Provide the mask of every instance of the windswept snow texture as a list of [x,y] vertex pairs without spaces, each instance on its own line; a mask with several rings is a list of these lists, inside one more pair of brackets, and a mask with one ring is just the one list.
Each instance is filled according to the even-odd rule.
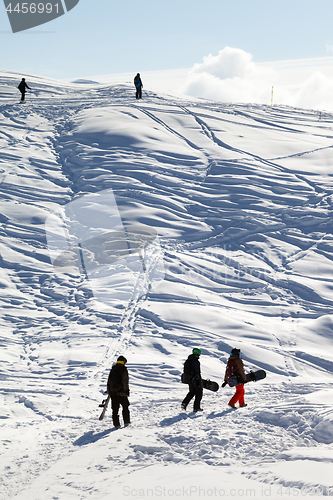
[[[145,93],[142,102],[134,99],[135,88],[127,85],[67,84],[32,76],[25,78],[33,90],[22,105],[16,88],[21,76],[3,70],[0,74],[0,177],[1,409],[1,498],[27,500],[138,498],[225,496],[250,499],[333,496],[333,222],[333,116],[294,108],[226,104]],[[203,376],[221,383],[230,349],[236,346],[242,350],[246,370],[266,369],[266,380],[246,386],[247,408],[232,411],[226,406],[234,390],[227,388],[204,393],[202,414],[180,411],[180,403],[188,389],[179,382],[183,363],[194,346],[202,349],[201,364]],[[132,426],[114,431],[109,410],[101,423],[98,418],[109,369],[119,354],[126,355],[130,377]],[[149,228],[149,243],[135,240],[140,250],[133,254],[121,245],[110,248],[105,232],[113,232],[104,222],[110,216],[116,217],[118,236],[137,226]],[[84,211],[90,209],[83,246],[68,230],[68,216],[85,223]],[[97,242],[113,256],[101,262]],[[63,264],[68,256],[76,265],[68,268]],[[121,260],[111,252],[124,251]],[[150,270],[158,279],[152,284]]]

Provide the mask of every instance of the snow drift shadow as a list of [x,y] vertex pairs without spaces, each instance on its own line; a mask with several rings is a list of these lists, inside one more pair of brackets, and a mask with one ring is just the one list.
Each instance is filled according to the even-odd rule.
[[94,431],[90,431],[84,434],[75,441],[73,443],[74,446],[83,446],[89,444],[94,443],[101,439],[102,439],[107,436],[114,431],[118,430],[114,428],[113,428],[98,433],[94,433]]

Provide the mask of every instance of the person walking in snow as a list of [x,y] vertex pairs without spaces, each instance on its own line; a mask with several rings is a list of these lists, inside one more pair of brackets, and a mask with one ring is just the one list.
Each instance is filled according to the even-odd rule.
[[201,354],[201,350],[198,348],[193,348],[192,353],[187,359],[184,364],[184,374],[188,375],[188,379],[189,391],[184,399],[181,404],[182,409],[186,410],[187,406],[194,396],[194,400],[193,411],[195,412],[199,411],[203,411],[200,406],[201,398],[202,400],[203,390],[201,384],[201,371],[199,358]]
[[244,400],[245,390],[243,385],[247,382],[247,378],[244,369],[244,365],[242,360],[240,357],[240,349],[233,348],[227,363],[224,380],[223,387],[227,384],[230,377],[236,377],[237,381],[236,392],[229,402],[228,405],[232,408],[236,408],[236,403],[239,402],[239,407],[246,407],[247,405]]
[[26,84],[25,79],[26,78],[22,78],[22,79],[19,85],[18,86],[19,91],[20,89],[21,95],[21,102],[25,100],[25,96],[26,90],[27,89],[31,90],[29,86]]
[[142,90],[143,86],[141,78],[139,73],[138,72],[134,79],[134,84],[136,88],[136,99],[141,99],[142,97]]
[[118,413],[121,405],[122,407],[122,413],[124,424],[127,427],[130,423],[130,416],[129,407],[130,403],[128,399],[129,393],[129,379],[127,367],[125,365],[127,361],[124,356],[119,356],[116,363],[111,368],[107,384],[107,392],[111,399],[112,407],[112,416],[114,427],[120,428],[120,421]]

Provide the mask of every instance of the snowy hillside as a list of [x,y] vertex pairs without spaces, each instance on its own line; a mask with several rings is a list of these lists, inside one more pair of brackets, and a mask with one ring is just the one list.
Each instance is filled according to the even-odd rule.
[[[227,104],[145,93],[143,101],[136,101],[132,85],[66,84],[37,77],[26,77],[32,91],[22,105],[16,88],[21,76],[3,70],[0,74],[0,174],[1,414],[1,498],[27,500],[187,497],[283,498],[333,495],[332,465],[333,451],[333,176],[333,115],[293,108]],[[180,411],[180,404],[188,388],[180,383],[181,366],[193,347],[200,347],[202,375],[221,383],[230,349],[240,347],[246,370],[264,368],[268,373],[265,381],[245,385],[248,407],[234,411],[226,406],[234,391],[227,387],[215,393],[204,391],[202,414]],[[113,430],[110,409],[101,423],[98,418],[109,369],[119,354],[126,355],[130,377],[131,427]]]

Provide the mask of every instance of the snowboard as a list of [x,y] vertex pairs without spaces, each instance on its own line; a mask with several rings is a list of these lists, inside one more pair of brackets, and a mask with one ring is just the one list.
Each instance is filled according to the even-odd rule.
[[102,402],[99,406],[104,408],[103,409],[99,418],[100,421],[103,420],[104,417],[110,400],[110,396],[108,395],[107,399]]
[[257,381],[266,378],[266,372],[263,370],[258,370],[254,372],[252,371],[248,374],[246,374],[247,380],[248,382],[253,381]]
[[[215,382],[208,379],[201,379],[201,387],[212,391],[215,392],[219,389],[219,385]],[[192,377],[191,375],[183,373],[181,376],[181,382],[185,384],[190,384]]]
[[[247,380],[247,382],[256,381],[264,379],[266,376],[266,372],[263,370],[259,370],[254,372],[252,370],[250,373],[246,374]],[[228,379],[228,383],[230,387],[234,387],[235,386],[240,385],[244,382],[239,382],[237,376],[235,375]]]
[[202,379],[201,382],[201,386],[204,388],[214,392],[218,391],[219,387],[219,384],[216,382],[212,381],[208,379]]

